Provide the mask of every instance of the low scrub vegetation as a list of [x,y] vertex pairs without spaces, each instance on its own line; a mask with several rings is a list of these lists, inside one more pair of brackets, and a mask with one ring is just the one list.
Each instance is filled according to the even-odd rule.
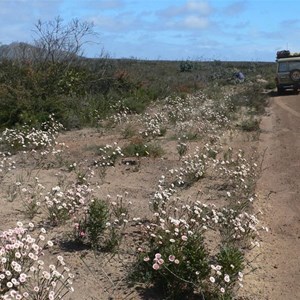
[[[259,244],[259,232],[265,229],[253,211],[252,203],[255,199],[255,183],[259,171],[256,152],[231,146],[235,135],[244,134],[247,142],[259,129],[259,119],[268,100],[262,92],[265,86],[255,80],[258,74],[271,81],[273,64],[256,63],[185,61],[181,62],[99,59],[78,58],[69,63],[62,61],[24,61],[2,60],[0,74],[0,122],[2,130],[0,137],[0,180],[3,185],[2,197],[13,207],[21,207],[16,216],[30,225],[25,226],[19,220],[17,226],[0,232],[1,246],[0,295],[2,299],[66,299],[73,290],[73,272],[62,256],[54,253],[64,254],[66,245],[83,260],[89,251],[95,253],[91,265],[97,265],[106,252],[121,264],[124,272],[119,280],[127,288],[139,286],[143,290],[155,290],[158,299],[234,299],[237,290],[243,286],[245,268],[247,264],[245,254]],[[82,157],[83,153],[70,154],[69,144],[64,139],[67,130],[92,127],[101,144],[87,145],[88,133],[81,141],[78,135],[70,142],[85,143],[87,152],[92,152],[89,157]],[[125,174],[128,178],[133,194],[138,189],[130,180],[140,180],[139,185],[150,184],[149,174],[155,175],[156,184],[140,196],[137,210],[131,200],[131,194],[123,189],[121,193],[113,189],[112,178],[116,180]],[[244,83],[233,82],[231,77],[237,67],[247,76]],[[104,187],[111,192],[104,197]],[[144,168],[154,167],[143,174]],[[109,297],[119,289],[113,288]],[[49,242],[47,236],[44,227],[48,228]],[[112,280],[104,269],[105,276]]]

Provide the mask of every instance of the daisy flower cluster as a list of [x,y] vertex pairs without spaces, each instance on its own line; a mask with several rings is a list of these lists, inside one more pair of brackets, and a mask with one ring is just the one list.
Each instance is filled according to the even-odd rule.
[[49,115],[49,121],[42,123],[39,129],[25,125],[18,129],[10,129],[6,128],[1,134],[0,139],[0,143],[4,145],[4,147],[16,151],[24,151],[50,148],[55,145],[56,140],[58,132],[63,129],[63,125],[56,121],[53,115]]
[[72,186],[64,190],[59,186],[55,186],[46,194],[44,198],[43,207],[46,211],[49,219],[53,225],[59,224],[71,218],[78,210],[85,209],[92,197],[92,190],[89,185],[85,184],[72,184]]
[[175,169],[171,169],[169,172],[172,174],[174,174],[176,178],[175,181],[178,186],[181,186],[186,184],[190,185],[195,182],[204,177],[205,175],[208,164],[209,157],[205,154],[197,147],[194,152],[193,154],[189,154],[182,157],[181,162],[181,167]]
[[117,125],[125,123],[129,121],[130,117],[131,114],[132,116],[132,113],[128,107],[123,103],[125,102],[121,100],[119,101],[113,105],[111,105],[111,109],[114,111],[116,111],[116,113],[112,115],[109,119],[113,124]]
[[167,117],[166,116],[163,112],[159,112],[152,114],[146,113],[142,115],[142,119],[141,121],[143,125],[144,128],[140,133],[143,137],[148,138],[153,138],[158,137],[164,135],[164,134],[166,130],[166,125],[168,121]]
[[30,223],[26,228],[21,222],[17,222],[17,227],[0,232],[0,293],[1,299],[61,299],[72,290],[72,282],[73,275],[64,261],[63,257],[59,256],[55,264],[47,265],[45,261],[45,251],[54,245],[51,240],[46,241],[46,230],[42,228],[38,230],[34,230],[34,224]]
[[94,165],[100,167],[114,166],[116,161],[118,157],[123,157],[124,155],[122,151],[121,146],[120,148],[116,142],[113,145],[107,144],[104,146],[99,148],[99,155],[100,157],[96,160],[94,161]]
[[[243,253],[239,250],[238,246],[246,244],[248,240],[252,240],[258,233],[259,223],[256,217],[245,212],[240,212],[225,208],[218,208],[213,204],[207,204],[189,199],[181,199],[177,197],[171,197],[165,206],[159,208],[154,213],[151,222],[139,224],[143,235],[138,248],[139,258],[139,265],[145,274],[150,274],[152,283],[159,285],[159,281],[163,281],[165,286],[181,286],[181,289],[200,291],[205,287],[218,295],[230,294],[235,287],[237,282],[241,285],[243,280]],[[214,251],[209,250],[208,242],[213,236],[215,240]]]
[[214,160],[213,165],[217,176],[226,180],[227,186],[231,186],[233,188],[227,194],[228,198],[238,199],[238,201],[244,200],[252,202],[255,197],[253,193],[253,189],[255,182],[258,170],[258,166],[255,162],[249,161],[245,158],[243,151],[239,149],[235,154],[233,149],[229,148],[225,154],[223,159],[218,159]]

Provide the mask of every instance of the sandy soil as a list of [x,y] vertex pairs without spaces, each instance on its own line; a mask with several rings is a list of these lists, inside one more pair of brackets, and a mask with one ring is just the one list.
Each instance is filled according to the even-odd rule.
[[[300,96],[288,95],[284,97],[271,97],[267,113],[262,119],[260,137],[257,141],[257,133],[236,132],[221,138],[235,149],[241,148],[250,153],[257,149],[263,158],[261,168],[262,172],[257,185],[258,200],[255,204],[255,211],[264,213],[259,217],[270,231],[262,236],[262,246],[251,252],[248,259],[252,261],[249,267],[256,270],[245,277],[245,287],[241,291],[238,299],[255,300],[275,300],[279,299],[296,300],[300,299],[300,204],[299,200],[300,184]],[[71,300],[142,299],[160,299],[154,294],[145,294],[139,289],[127,287],[125,283],[127,268],[132,258],[135,245],[134,238],[129,239],[129,244],[125,245],[126,251],[121,250],[117,256],[103,253],[95,257],[92,251],[85,249],[80,249],[58,242],[66,238],[65,227],[60,227],[51,231],[52,237],[58,241],[51,253],[55,255],[62,253],[75,274],[74,287],[76,292],[70,296]],[[63,166],[58,167],[49,163],[49,167],[37,170],[28,167],[28,161],[23,163],[25,167],[12,172],[2,183],[1,194],[0,229],[12,227],[19,220],[26,222],[21,202],[8,200],[9,190],[13,182],[21,178],[24,182],[37,176],[46,187],[53,187],[57,181],[60,174],[67,174],[66,165],[76,162],[82,167],[90,166],[97,156],[96,152],[99,147],[117,141],[121,147],[127,142],[117,130],[108,135],[101,130],[93,129],[84,130],[68,132],[61,135],[59,139],[68,146],[67,156]],[[141,158],[138,162],[138,166],[128,166],[121,162],[115,167],[108,170],[105,178],[97,177],[94,181],[97,197],[129,193],[132,204],[132,214],[142,217],[149,215],[148,200],[156,187],[160,176],[179,163],[176,148],[176,141],[169,136],[159,141],[166,153],[162,158]],[[215,183],[205,179],[185,192],[196,198],[201,192],[202,200],[215,202],[220,198],[223,191],[214,189]],[[191,142],[191,148],[197,145],[199,141]],[[39,222],[40,215],[34,220]],[[28,175],[28,168],[32,173]]]
[[275,96],[270,99],[270,105],[267,110],[267,114],[263,118],[261,124],[261,131],[259,146],[260,153],[264,155],[262,166],[262,174],[257,184],[258,202],[256,202],[256,209],[264,214],[260,217],[270,230],[269,234],[264,235],[262,247],[251,253],[252,267],[257,268],[255,272],[248,276],[243,293],[251,299],[260,300],[266,299],[273,300],[285,299],[294,300],[300,299],[300,261],[299,257],[300,249],[300,174],[299,170],[300,164],[300,95],[287,95],[280,97]]

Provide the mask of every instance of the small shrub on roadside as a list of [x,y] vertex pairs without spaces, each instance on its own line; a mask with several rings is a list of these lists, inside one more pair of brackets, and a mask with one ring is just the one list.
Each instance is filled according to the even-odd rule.
[[151,115],[147,113],[144,113],[142,117],[142,121],[144,125],[145,129],[141,130],[140,133],[144,138],[154,138],[162,136],[166,134],[166,130],[167,118],[165,114],[163,113],[156,113],[153,115]]
[[271,81],[268,81],[265,85],[265,89],[267,89],[271,90],[276,88],[276,84],[275,80]]
[[123,150],[124,156],[131,157],[135,156],[144,157],[149,155],[148,148],[146,144],[141,140],[142,141],[137,141],[137,143],[133,142],[124,147]]
[[102,200],[98,199],[93,199],[89,205],[86,213],[83,220],[79,220],[79,222],[74,225],[74,235],[75,241],[82,242],[86,240],[91,245],[92,249],[96,249],[99,247],[101,240],[103,243],[104,233],[108,219],[108,207],[106,202]]
[[101,157],[96,160],[95,160],[94,164],[100,167],[103,166],[103,167],[108,166],[114,166],[118,158],[124,156],[123,151],[117,144],[116,141],[113,145],[107,144],[104,146],[100,147],[98,151],[98,155]]
[[178,140],[177,146],[176,148],[179,155],[179,159],[181,159],[185,154],[186,156],[187,149],[188,151],[188,146],[186,142],[181,141],[180,137]]
[[253,118],[249,118],[247,119],[242,121],[238,126],[239,127],[244,131],[250,132],[253,131],[259,131],[260,129],[260,123],[258,119]]
[[[162,294],[162,299],[182,299],[193,294],[210,299],[229,299],[237,285],[244,279],[242,274],[244,255],[239,249],[233,246],[229,240],[227,246],[224,246],[224,240],[220,239],[219,244],[214,246],[213,254],[209,248],[206,238],[210,238],[210,231],[223,235],[222,227],[226,224],[232,224],[255,231],[255,225],[241,221],[242,225],[238,225],[228,214],[226,220],[222,209],[218,209],[214,206],[191,200],[185,201],[171,195],[168,200],[159,203],[152,219],[148,222],[140,225],[142,234],[138,250],[138,257],[130,275],[131,280],[136,280],[153,284]],[[239,233],[234,236],[235,241],[248,240],[249,234],[242,235],[243,229]]]
[[26,216],[31,219],[35,216],[37,215],[40,210],[41,202],[41,198],[43,194],[45,187],[39,182],[39,178],[35,177],[34,180],[34,184],[25,184],[20,182],[16,182],[16,190],[15,188],[16,195],[21,201],[23,205],[23,211]]
[[215,256],[215,263],[210,265],[211,269],[211,275],[210,280],[212,284],[210,294],[213,299],[232,299],[234,289],[238,288],[243,286],[243,278],[244,276],[242,272],[243,268],[244,256],[240,250],[231,246],[229,247],[225,247],[220,249],[219,253]]
[[117,195],[116,201],[113,201],[109,195],[106,201],[97,198],[92,200],[89,204],[86,211],[75,218],[73,237],[76,242],[89,245],[93,250],[114,251],[121,243],[123,231],[129,220],[129,205],[132,203],[126,201],[127,192],[124,197],[121,195]]
[[13,155],[9,152],[5,153],[6,152],[0,152],[0,183],[5,178],[6,174],[15,169],[16,167],[16,162],[12,159],[11,155]]
[[190,186],[205,176],[208,162],[209,158],[206,153],[201,153],[200,149],[197,147],[193,154],[189,154],[181,157],[181,167],[174,169],[170,169],[170,173],[175,175],[175,179],[174,183],[179,186]]
[[124,147],[122,150],[125,156],[132,156],[145,157],[147,156],[156,158],[157,157],[161,157],[164,153],[164,151],[161,146],[157,143],[144,143],[143,140],[139,140],[141,141],[134,142],[134,141],[130,144]]

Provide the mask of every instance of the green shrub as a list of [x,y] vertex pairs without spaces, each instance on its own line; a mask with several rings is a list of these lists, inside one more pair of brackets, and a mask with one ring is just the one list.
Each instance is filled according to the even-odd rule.
[[98,148],[97,154],[100,156],[96,161],[95,159],[95,164],[99,166],[100,167],[114,166],[117,160],[120,156],[124,156],[123,152],[124,152],[117,144],[117,143],[112,144],[114,145],[107,144]]
[[240,107],[246,107],[255,114],[262,114],[265,110],[265,108],[267,104],[267,95],[262,92],[262,87],[258,84],[254,84],[250,85],[246,85],[248,86],[240,93],[233,95],[230,100],[231,106],[235,111],[236,109],[235,107],[239,108]]
[[268,89],[275,89],[276,88],[276,84],[274,79],[273,81],[268,81],[270,82],[266,83],[265,88]]
[[253,131],[259,131],[260,129],[260,123],[258,119],[253,118],[249,118],[247,119],[242,121],[238,126],[244,131],[250,132]]
[[[203,204],[199,201],[186,201],[178,199],[170,200],[159,203],[152,219],[145,224],[141,224],[142,235],[140,241],[137,259],[129,275],[129,281],[147,283],[153,285],[160,293],[160,299],[189,299],[197,296],[201,299],[217,300],[232,299],[232,294],[238,282],[243,280],[242,272],[244,259],[243,253],[237,248],[228,243],[226,247],[221,243],[214,249],[213,253],[209,252],[206,237],[210,238],[210,230],[217,232],[223,224],[218,224],[218,217],[222,218],[222,207],[219,211],[212,205]],[[159,192],[166,197],[167,190]],[[220,250],[215,253],[218,246]],[[224,222],[232,222],[228,220]]]
[[76,230],[76,235],[77,233],[76,239],[81,239],[84,237],[90,244],[93,249],[97,249],[99,247],[101,240],[103,243],[104,236],[104,232],[106,228],[106,224],[109,219],[109,215],[108,206],[106,202],[98,199],[94,199],[89,205],[88,210],[86,214],[85,219],[81,222],[79,224],[78,230]]
[[168,242],[167,238],[163,232],[160,232],[163,241],[166,241],[159,248],[152,249],[145,254],[140,255],[138,262],[134,267],[133,273],[130,275],[132,279],[137,278],[153,284],[162,294],[165,298],[163,299],[181,299],[192,295],[195,289],[201,290],[202,285],[201,281],[205,281],[205,280],[209,273],[208,255],[204,247],[203,239],[200,235],[196,234],[184,241],[178,238],[174,243]]
[[192,71],[193,67],[193,63],[192,62],[187,60],[188,61],[184,61],[180,62],[180,64],[179,68],[180,72],[188,72]]
[[101,250],[108,251],[112,251],[120,245],[122,238],[122,233],[129,219],[129,203],[125,202],[125,197],[118,195],[116,201],[112,201],[110,198],[106,201],[99,199],[94,199],[89,203],[87,211],[79,219],[74,225],[74,229],[73,236],[76,242],[88,245],[95,251]]
[[162,148],[159,144],[155,143],[144,143],[142,139],[141,141],[133,142],[124,147],[122,150],[125,156],[135,156],[144,157],[146,156],[155,157],[153,158],[163,156],[164,152]]

